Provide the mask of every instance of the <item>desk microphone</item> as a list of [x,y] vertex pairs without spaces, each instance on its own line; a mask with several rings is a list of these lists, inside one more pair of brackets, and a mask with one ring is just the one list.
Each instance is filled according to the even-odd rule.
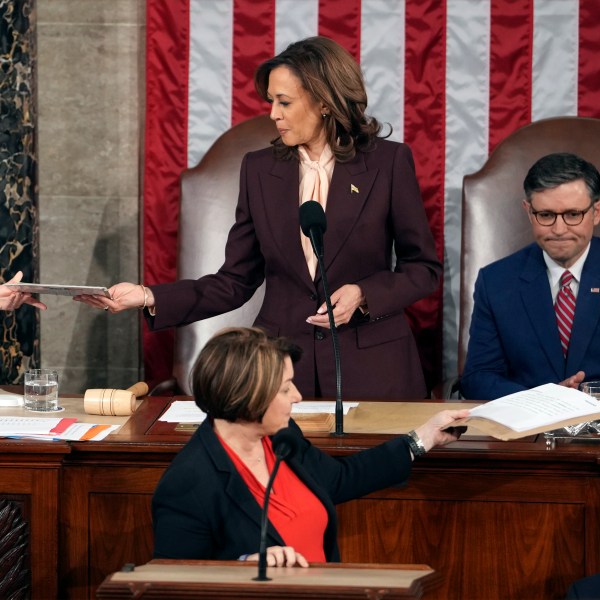
[[272,580],[266,574],[267,565],[266,548],[266,539],[268,519],[268,508],[272,487],[282,459],[290,458],[298,451],[298,437],[288,428],[282,428],[273,436],[272,445],[276,460],[267,485],[265,492],[263,507],[261,517],[261,525],[258,568],[258,575],[252,579],[258,581],[268,581]]
[[334,319],[324,262],[323,234],[326,230],[326,219],[324,211],[320,203],[313,200],[309,200],[300,205],[300,223],[303,234],[310,238],[313,249],[317,258],[323,284],[323,288],[327,310],[329,317],[335,364],[336,382],[335,427],[335,436],[344,436],[343,425],[343,408],[341,392],[342,387],[341,376],[341,364],[337,331]]

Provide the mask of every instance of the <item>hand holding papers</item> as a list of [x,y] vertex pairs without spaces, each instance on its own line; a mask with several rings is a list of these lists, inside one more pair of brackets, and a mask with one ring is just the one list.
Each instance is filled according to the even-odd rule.
[[512,394],[478,406],[471,410],[469,416],[461,421],[457,421],[455,425],[473,424],[481,431],[502,440],[511,440],[587,421],[600,419],[600,401],[580,391],[555,384],[546,384],[532,389]]

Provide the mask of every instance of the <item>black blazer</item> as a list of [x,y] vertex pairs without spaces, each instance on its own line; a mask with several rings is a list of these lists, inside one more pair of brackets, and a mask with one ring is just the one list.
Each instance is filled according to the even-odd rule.
[[[152,501],[152,509],[155,543],[154,556],[158,558],[235,560],[241,555],[259,552],[261,508],[226,453],[207,419],[173,461],[159,482]],[[405,481],[411,470],[411,457],[404,437],[398,437],[374,448],[343,458],[331,457],[315,447],[304,437],[295,423],[290,420],[290,425],[301,439],[299,451],[286,463],[322,502],[328,514],[328,523],[324,537],[324,550],[327,561],[339,561],[335,505]],[[267,534],[267,546],[287,545],[270,522]]]
[[[345,398],[424,398],[426,390],[418,352],[404,309],[435,290],[440,280],[441,268],[420,195],[410,148],[406,145],[379,139],[372,152],[360,152],[349,162],[335,164],[327,202],[327,230],[324,236],[324,252],[329,288],[332,293],[345,284],[357,283],[366,295],[371,317],[368,323],[341,326],[338,330],[342,361]],[[303,349],[304,357],[295,367],[295,382],[303,396],[315,397],[315,369],[318,375],[322,396],[336,396],[336,382],[330,333],[305,322],[324,301],[321,276],[311,280],[300,242],[299,205],[299,166],[297,160],[276,160],[270,148],[247,154],[241,166],[240,189],[235,221],[227,241],[224,264],[216,274],[152,287],[156,303],[156,317],[147,319],[152,330],[183,325],[233,310],[246,302],[266,278],[265,297],[255,323],[272,335],[289,337]],[[396,255],[396,265],[392,265],[393,249]]]

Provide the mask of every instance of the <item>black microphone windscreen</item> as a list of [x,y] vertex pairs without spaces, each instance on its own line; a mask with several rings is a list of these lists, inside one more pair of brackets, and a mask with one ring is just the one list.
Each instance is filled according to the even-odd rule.
[[274,452],[276,457],[283,459],[290,458],[298,451],[299,445],[299,440],[297,435],[289,428],[282,428],[273,436],[272,443]]
[[321,204],[313,199],[300,204],[300,226],[305,236],[309,237],[310,230],[314,227],[318,228],[323,233],[325,232],[327,226],[325,213]]

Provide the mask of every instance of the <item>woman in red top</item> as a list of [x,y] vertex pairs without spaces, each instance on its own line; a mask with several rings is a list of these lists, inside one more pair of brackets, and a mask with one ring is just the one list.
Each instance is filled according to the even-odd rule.
[[329,456],[312,445],[290,418],[292,406],[302,399],[293,382],[293,365],[300,357],[300,348],[281,338],[270,338],[258,328],[232,328],[218,333],[204,347],[192,372],[192,385],[196,403],[208,416],[162,477],[155,492],[152,505],[155,540],[155,557],[195,559],[258,559],[261,513],[266,485],[275,461],[270,436],[288,426],[297,432],[299,450],[282,464],[273,487],[268,513],[267,560],[269,565],[305,565],[309,563],[339,560],[336,536],[335,504],[356,498],[406,480],[410,472],[413,455],[458,438],[445,430],[457,419],[467,416],[467,410],[442,411],[407,436],[400,436],[374,448],[341,458]]

